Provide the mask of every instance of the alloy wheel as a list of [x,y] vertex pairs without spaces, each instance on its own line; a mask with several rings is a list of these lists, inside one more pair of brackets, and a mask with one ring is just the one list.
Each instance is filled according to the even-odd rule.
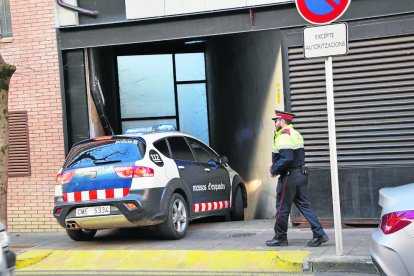
[[173,204],[172,216],[174,228],[175,228],[177,232],[181,233],[181,232],[185,231],[187,224],[187,213],[184,203],[180,199],[176,199]]

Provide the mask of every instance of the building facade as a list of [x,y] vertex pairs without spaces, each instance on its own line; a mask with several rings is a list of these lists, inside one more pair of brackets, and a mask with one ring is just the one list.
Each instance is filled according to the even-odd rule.
[[10,146],[9,163],[8,198],[8,228],[13,232],[51,231],[59,229],[52,217],[54,187],[56,174],[65,157],[64,146],[64,136],[62,120],[62,108],[58,50],[56,38],[55,9],[52,1],[32,1],[2,0],[1,19],[7,18],[4,13],[8,14],[9,21],[1,20],[0,52],[6,62],[15,65],[17,69],[11,80],[9,95]]
[[[9,222],[13,230],[53,229],[57,227],[50,212],[52,203],[54,177],[71,145],[80,140],[100,135],[124,133],[128,128],[163,123],[171,123],[207,142],[221,154],[229,157],[230,165],[240,173],[246,182],[249,201],[248,218],[271,218],[274,214],[276,181],[270,177],[267,168],[271,159],[273,124],[270,119],[275,109],[284,109],[296,114],[295,126],[305,135],[306,159],[310,173],[310,195],[313,206],[321,218],[332,218],[327,118],[323,59],[303,59],[303,27],[307,25],[296,10],[294,1],[244,0],[221,1],[211,0],[182,0],[132,1],[88,0],[66,1],[79,8],[48,7],[40,9],[49,19],[47,25],[40,17],[21,14],[18,1],[10,0],[13,41],[1,44],[1,52],[7,61],[23,68],[34,68],[39,60],[32,51],[40,51],[43,64],[38,70],[50,70],[46,84],[30,85],[30,77],[41,77],[29,69],[26,77],[17,75],[12,80],[10,110],[28,111],[31,176],[9,178]],[[340,188],[343,222],[348,223],[376,223],[379,217],[378,188],[414,182],[414,175],[410,172],[414,166],[414,75],[412,70],[414,63],[414,3],[396,0],[391,7],[388,0],[354,0],[341,19],[349,24],[349,54],[333,58]],[[30,45],[33,34],[27,25],[20,30],[19,23],[34,26],[36,21],[43,22],[41,36]],[[303,219],[295,211],[291,222],[300,223]],[[21,191],[25,184],[34,190]],[[53,28],[55,8],[57,27]],[[23,53],[30,56],[19,59]]]

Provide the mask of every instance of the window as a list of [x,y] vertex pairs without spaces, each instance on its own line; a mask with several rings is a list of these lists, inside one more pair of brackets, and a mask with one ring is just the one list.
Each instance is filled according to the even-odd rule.
[[104,164],[122,162],[130,162],[138,160],[141,160],[145,153],[145,144],[139,140],[133,139],[113,139],[109,140],[104,140],[97,142],[90,142],[74,147],[69,154],[64,168],[77,168],[92,167],[100,164]]
[[122,129],[124,133],[131,128],[145,127],[163,124],[172,124],[179,130],[193,135],[205,143],[209,144],[208,112],[205,64],[205,54],[201,53],[156,54],[146,55],[126,55],[117,57],[121,118]]
[[171,150],[174,159],[191,161],[195,161],[195,159],[187,143],[184,139],[183,137],[169,137],[168,140]]
[[189,139],[189,142],[192,148],[193,149],[198,160],[201,163],[216,165],[217,162],[218,164],[218,156],[213,152],[205,146],[193,139]]
[[121,112],[122,119],[163,117],[176,116],[175,103],[173,65],[172,55],[166,55],[151,55],[129,56],[122,56],[118,57],[118,66]]
[[209,144],[208,114],[207,113],[206,83],[193,83],[191,84],[183,84],[177,85],[177,90],[180,130],[196,137],[201,140],[205,143]]
[[204,53],[186,53],[184,54],[176,54],[176,79],[178,82],[187,81],[206,81],[205,72],[205,66]]
[[204,143],[209,144],[208,112],[206,86],[205,63],[204,53],[184,53],[175,55],[176,67],[176,81],[178,105],[179,123],[180,130],[196,137],[204,142]]
[[154,143],[154,147],[159,151],[165,156],[170,157],[170,154],[168,146],[165,139],[163,139]]
[[0,39],[5,38],[12,37],[11,18],[10,11],[10,7],[9,0],[0,0]]

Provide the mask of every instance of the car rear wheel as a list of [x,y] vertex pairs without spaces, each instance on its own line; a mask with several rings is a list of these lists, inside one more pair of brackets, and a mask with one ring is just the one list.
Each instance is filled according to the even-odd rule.
[[98,230],[87,230],[83,229],[77,230],[72,230],[66,229],[67,234],[72,240],[77,241],[87,241],[93,239],[97,231]]
[[189,220],[188,215],[189,214],[186,202],[183,197],[179,194],[175,193],[172,197],[169,204],[166,216],[166,220],[159,226],[160,231],[163,237],[167,239],[180,239],[184,237],[187,231],[188,227]]
[[231,220],[236,221],[243,221],[244,219],[244,207],[243,200],[242,191],[240,186],[238,186],[236,190],[234,199],[233,203],[233,207],[230,214],[231,218]]

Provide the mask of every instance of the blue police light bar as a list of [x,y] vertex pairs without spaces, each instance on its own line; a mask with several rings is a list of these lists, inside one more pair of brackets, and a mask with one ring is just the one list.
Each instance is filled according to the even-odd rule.
[[163,124],[155,126],[157,132],[158,131],[175,131],[176,129],[176,127],[174,125],[170,124]]
[[143,133],[153,132],[160,131],[175,131],[176,129],[176,127],[174,125],[170,124],[162,124],[160,125],[152,126],[148,127],[144,127],[127,129],[126,132],[126,134]]

